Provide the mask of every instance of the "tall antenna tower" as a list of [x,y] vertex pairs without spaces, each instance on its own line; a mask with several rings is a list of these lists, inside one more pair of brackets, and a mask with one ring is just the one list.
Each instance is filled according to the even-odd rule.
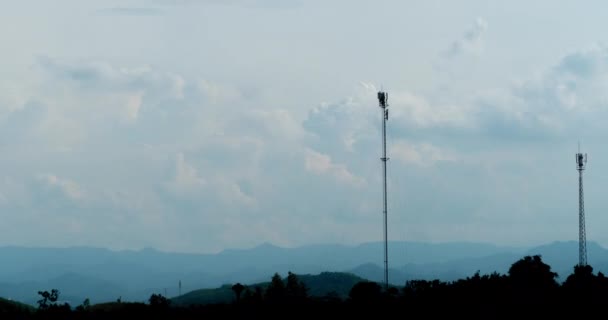
[[382,158],[381,158],[383,165],[383,214],[384,256],[384,275],[385,289],[388,289],[389,284],[388,279],[388,239],[387,230],[388,232],[387,223],[387,162],[389,159],[386,154],[386,123],[388,119],[388,93],[380,91],[378,94],[379,106],[382,110]]
[[579,149],[576,155],[577,170],[579,171],[579,266],[586,266],[587,264],[586,234],[585,227],[585,215],[584,204],[583,181],[583,172],[585,169],[587,161],[587,154],[580,153],[580,142],[579,145]]

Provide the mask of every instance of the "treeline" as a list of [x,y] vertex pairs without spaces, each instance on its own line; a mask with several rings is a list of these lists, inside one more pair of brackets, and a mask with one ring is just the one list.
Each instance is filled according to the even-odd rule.
[[91,305],[86,301],[74,308],[68,305],[56,303],[60,291],[40,292],[41,298],[37,309],[17,308],[0,308],[0,318],[5,319],[200,319],[228,318],[247,319],[333,317],[353,317],[370,316],[377,318],[381,316],[405,318],[452,318],[485,319],[560,318],[571,315],[579,317],[589,314],[605,314],[608,300],[608,279],[600,272],[594,275],[592,266],[575,266],[572,274],[561,283],[557,281],[558,275],[538,256],[525,256],[513,264],[506,275],[495,273],[484,275],[477,273],[470,277],[451,282],[418,280],[408,281],[402,287],[392,286],[385,288],[379,283],[364,281],[355,284],[345,298],[333,293],[320,297],[309,295],[309,289],[290,271],[285,279],[276,273],[267,285],[249,287],[238,283],[233,285],[234,299],[232,303],[201,305],[191,305],[187,307],[172,306],[170,300],[159,294],[153,294],[147,303],[116,302],[97,305]]

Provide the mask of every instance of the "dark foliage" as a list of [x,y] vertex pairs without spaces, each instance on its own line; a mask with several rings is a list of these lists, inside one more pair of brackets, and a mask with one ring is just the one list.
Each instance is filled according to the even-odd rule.
[[236,284],[232,286],[232,290],[234,291],[236,299],[236,302],[239,304],[242,293],[245,289],[246,287],[243,285],[239,283],[236,283]]
[[153,294],[147,303],[116,302],[93,305],[87,300],[73,310],[68,304],[58,304],[59,291],[54,288],[51,292],[40,291],[39,309],[35,310],[7,300],[0,299],[0,317],[8,319],[211,319],[217,318],[230,319],[274,319],[320,317],[358,318],[364,315],[371,315],[375,318],[404,315],[408,318],[524,319],[541,318],[561,318],[576,311],[578,317],[603,311],[603,302],[608,293],[608,279],[602,273],[594,274],[592,266],[575,266],[574,271],[561,286],[556,280],[557,274],[538,256],[526,256],[512,264],[507,275],[495,273],[480,276],[478,272],[467,278],[451,282],[419,280],[407,281],[402,288],[395,287],[383,288],[378,282],[360,281],[353,285],[347,298],[329,291],[321,296],[311,296],[305,282],[290,271],[285,279],[276,273],[270,282],[261,286],[245,286],[239,283],[230,286],[234,293],[234,302],[202,305],[174,306],[169,299],[159,294]]

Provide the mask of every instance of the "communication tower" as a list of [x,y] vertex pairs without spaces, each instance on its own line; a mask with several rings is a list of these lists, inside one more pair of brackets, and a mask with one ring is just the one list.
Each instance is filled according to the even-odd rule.
[[382,112],[382,156],[381,160],[383,165],[382,167],[383,173],[383,218],[384,252],[384,275],[385,289],[388,289],[389,282],[388,281],[388,243],[387,212],[388,211],[387,204],[387,162],[389,159],[386,154],[386,123],[388,119],[388,93],[380,91],[378,94],[379,106]]
[[576,156],[577,169],[579,173],[579,266],[586,266],[587,264],[586,234],[585,225],[584,195],[583,190],[583,172],[585,169],[587,161],[587,154],[580,153],[580,143],[579,145],[579,151]]

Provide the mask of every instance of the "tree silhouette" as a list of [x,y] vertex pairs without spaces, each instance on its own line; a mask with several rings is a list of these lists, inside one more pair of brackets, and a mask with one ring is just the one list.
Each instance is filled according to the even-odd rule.
[[593,274],[593,268],[588,265],[581,266],[579,265],[575,265],[573,274],[569,275],[561,287],[564,297],[570,301],[575,301],[580,303],[595,304],[599,306],[604,304],[603,298],[608,294],[608,279],[600,271],[597,276]]
[[375,282],[366,281],[362,281],[355,284],[352,288],[349,293],[349,297],[351,301],[360,304],[371,304],[376,303],[380,301],[382,296],[382,289],[380,285]]
[[563,285],[563,288],[567,290],[578,291],[582,292],[594,289],[592,287],[595,282],[596,278],[593,273],[593,268],[588,265],[580,266],[582,265],[575,265],[574,268],[574,273],[568,276],[566,280]]
[[294,273],[288,271],[288,275],[285,289],[287,298],[291,301],[301,301],[307,298],[307,294],[308,288],[304,284],[304,283],[300,281]]
[[76,309],[78,311],[82,311],[80,312],[87,311],[90,309],[90,302],[89,298],[86,298],[81,305],[77,306]]
[[278,273],[275,273],[271,279],[271,283],[268,286],[266,290],[266,299],[271,302],[277,302],[282,301],[285,297],[286,292],[285,285],[281,277]]
[[[509,291],[508,300],[515,306],[509,311],[525,309],[529,309],[528,315],[532,317],[547,317],[547,313],[555,309],[554,307],[558,294],[559,285],[556,280],[558,274],[551,271],[551,267],[543,262],[539,254],[534,256],[526,256],[513,264],[509,270]],[[512,314],[509,316],[516,316],[516,314]]]
[[170,305],[170,300],[160,294],[152,294],[149,299],[149,302],[150,306],[156,309],[167,309]]
[[236,298],[236,302],[239,303],[240,301],[241,295],[244,290],[245,290],[245,286],[239,283],[236,283],[236,284],[232,286],[232,289],[235,294]]
[[47,291],[38,291],[38,294],[43,298],[37,301],[40,310],[41,308],[42,310],[47,309],[58,300],[60,292],[56,289],[52,289],[50,293]]
[[515,286],[521,287],[543,289],[553,289],[558,287],[558,284],[556,280],[558,274],[551,271],[551,267],[543,262],[540,255],[535,255],[533,256],[526,256],[513,264],[508,271],[510,278]]

